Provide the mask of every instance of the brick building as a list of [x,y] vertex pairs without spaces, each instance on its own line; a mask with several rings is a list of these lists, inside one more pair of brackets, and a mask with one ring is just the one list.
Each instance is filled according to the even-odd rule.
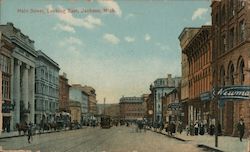
[[62,111],[65,112],[69,112],[69,92],[70,84],[69,86],[68,80],[66,74],[67,73],[63,73],[63,75],[60,75],[59,78],[59,111],[62,112]]
[[[245,86],[250,87],[250,55],[249,51],[250,45],[250,11],[249,9],[250,5],[250,1],[232,0],[223,0],[219,1],[212,1],[211,7],[212,9],[212,36],[213,44],[213,63],[214,69],[213,74],[213,85],[221,88],[227,86]],[[237,131],[235,126],[241,117],[244,119],[246,127],[246,135],[248,135],[250,130],[250,112],[249,114],[250,107],[249,100],[240,100],[230,99],[225,101],[224,99],[225,105],[220,108],[220,112],[218,112],[218,107],[215,113],[219,113],[218,118],[222,123],[222,127],[225,134],[230,135],[235,135]]]
[[[187,116],[188,110],[189,90],[189,83],[188,79],[189,73],[189,65],[188,58],[186,54],[182,52],[181,69],[182,74],[181,83],[181,96],[180,101],[182,102],[183,108],[185,114],[183,120],[184,125],[187,125],[188,123],[188,114]],[[199,30],[199,28],[189,27],[186,28],[185,27],[178,38],[180,42],[181,49],[183,50],[187,46],[194,36]]]
[[0,109],[3,115],[1,116],[2,120],[0,120],[0,123],[2,123],[2,127],[0,129],[4,128],[2,129],[5,131],[9,131],[10,129],[11,119],[13,119],[13,116],[11,112],[13,109],[13,103],[11,103],[12,96],[11,93],[11,82],[12,84],[11,77],[12,73],[13,75],[11,68],[11,55],[13,51],[14,46],[11,42],[9,38],[0,32],[0,64],[1,78],[1,95],[2,97],[0,101],[4,103],[0,104],[3,105],[3,110],[1,107]]
[[[188,64],[188,78],[186,71],[183,78],[181,99],[186,103],[184,110],[186,113],[186,119],[189,119],[185,123],[191,124],[197,121],[201,121],[205,123],[212,122],[211,114],[210,110],[212,101],[209,97],[212,89],[211,80],[211,51],[212,47],[211,34],[211,26],[203,26],[200,28],[191,29],[191,33],[189,37],[190,39],[187,44],[183,44],[183,38],[184,33],[182,33],[180,37],[182,48],[182,53],[186,55]],[[187,84],[183,84],[188,80],[188,87],[187,89]],[[181,70],[186,70],[185,67]],[[188,96],[186,91],[186,90],[188,90]]]
[[141,120],[145,117],[146,111],[146,103],[144,101],[142,97],[122,97],[120,100],[119,104],[120,108],[120,113],[121,119],[128,120]]

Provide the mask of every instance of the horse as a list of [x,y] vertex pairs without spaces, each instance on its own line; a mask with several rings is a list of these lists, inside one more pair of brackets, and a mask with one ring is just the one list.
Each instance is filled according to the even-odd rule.
[[20,136],[22,131],[23,131],[24,135],[25,135],[28,129],[28,125],[25,121],[24,123],[16,123],[16,129],[18,130],[19,134]]
[[51,131],[53,128],[54,131],[58,130],[58,126],[56,122],[51,122],[53,123],[49,123],[49,124]]

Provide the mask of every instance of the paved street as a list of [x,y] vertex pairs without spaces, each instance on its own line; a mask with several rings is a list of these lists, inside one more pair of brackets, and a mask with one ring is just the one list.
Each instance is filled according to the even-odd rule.
[[140,133],[136,132],[134,127],[123,127],[113,127],[110,129],[90,128],[85,128],[85,129],[54,133],[39,135],[34,136],[31,144],[28,144],[27,137],[19,137],[3,139],[0,140],[0,143],[4,150],[10,149],[15,150],[19,149],[46,152],[175,152],[173,151],[191,152],[189,151],[195,152],[202,151],[194,145],[190,144],[166,137],[160,134],[155,133],[150,131]]

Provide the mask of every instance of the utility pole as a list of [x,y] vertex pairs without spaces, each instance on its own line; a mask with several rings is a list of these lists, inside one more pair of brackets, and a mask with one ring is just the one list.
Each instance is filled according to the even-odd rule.
[[104,98],[104,116],[105,114],[105,102],[106,98]]

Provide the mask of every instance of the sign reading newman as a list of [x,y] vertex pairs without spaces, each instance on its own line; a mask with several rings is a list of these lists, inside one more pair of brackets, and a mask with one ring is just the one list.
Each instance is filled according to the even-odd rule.
[[[220,99],[250,99],[250,86],[225,86],[227,87],[220,88],[218,91],[218,95]],[[215,95],[215,93],[213,90],[213,95]]]

